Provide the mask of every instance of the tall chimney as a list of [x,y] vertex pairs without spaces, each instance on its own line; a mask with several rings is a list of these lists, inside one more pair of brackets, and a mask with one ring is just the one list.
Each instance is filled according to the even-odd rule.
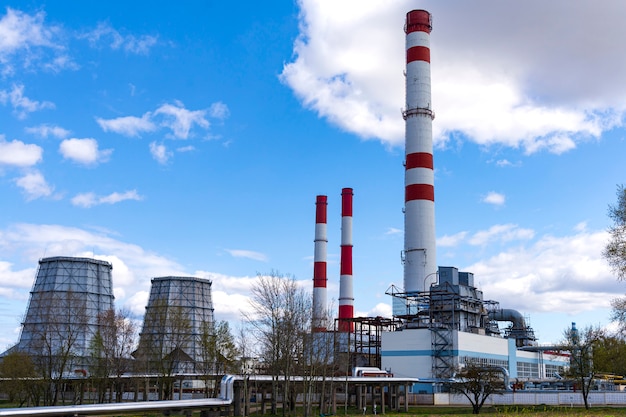
[[353,331],[353,322],[346,319],[352,319],[354,315],[354,302],[353,287],[352,264],[352,204],[353,192],[352,188],[342,188],[342,212],[341,235],[340,283],[339,306],[339,331],[344,332]]
[[405,238],[403,255],[404,271],[404,292],[409,293],[424,291],[426,279],[437,272],[434,206],[434,175],[432,133],[432,121],[435,117],[431,107],[430,50],[431,14],[424,10],[414,10],[407,13],[405,26],[406,40],[406,110],[402,113],[405,120]]
[[314,255],[313,292],[313,314],[312,327],[314,332],[324,332],[327,328],[325,323],[325,319],[327,306],[327,213],[327,196],[321,195],[316,196],[316,222],[315,226]]

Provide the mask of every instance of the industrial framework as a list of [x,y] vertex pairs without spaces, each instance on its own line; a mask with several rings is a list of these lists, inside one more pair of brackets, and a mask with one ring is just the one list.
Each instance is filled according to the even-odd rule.
[[212,282],[205,278],[168,276],[152,278],[150,294],[136,356],[145,360],[151,371],[163,371],[162,367],[167,367],[166,371],[173,373],[188,373],[216,371],[205,367],[212,366],[203,355],[206,350],[206,339],[214,331],[214,311],[211,292]]
[[[35,356],[50,354],[57,355],[68,351],[80,362],[89,356],[90,343],[99,328],[98,318],[101,313],[114,308],[114,300],[111,277],[112,265],[108,262],[96,259],[69,257],[49,257],[40,260],[35,282],[32,288],[19,342],[6,353],[13,350],[26,352]],[[76,367],[85,364],[76,362]]]

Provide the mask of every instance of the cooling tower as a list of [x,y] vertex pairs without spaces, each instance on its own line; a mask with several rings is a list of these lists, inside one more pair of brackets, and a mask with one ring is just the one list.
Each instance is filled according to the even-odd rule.
[[162,371],[154,367],[167,366],[171,372],[206,372],[206,358],[203,358],[203,336],[206,344],[206,338],[207,332],[212,333],[214,322],[211,288],[212,282],[207,279],[192,277],[180,277],[169,276],[165,277],[152,278],[151,289],[139,343],[138,357],[145,359],[152,371]]
[[86,258],[58,257],[40,259],[36,279],[32,290],[19,341],[10,351],[17,350],[36,356],[63,354],[67,349],[76,357],[88,357],[90,343],[97,330],[97,318],[99,314],[114,308],[111,277],[112,265],[104,261]]

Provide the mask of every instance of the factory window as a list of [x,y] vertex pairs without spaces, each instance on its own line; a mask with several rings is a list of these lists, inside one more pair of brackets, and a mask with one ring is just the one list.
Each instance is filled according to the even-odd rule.
[[508,360],[502,360],[486,358],[480,358],[465,356],[462,357],[460,362],[464,364],[468,364],[480,366],[486,366],[503,367],[508,370]]
[[539,372],[538,365],[536,364],[525,362],[517,362],[517,369],[519,378],[526,378],[530,379],[539,377]]
[[548,378],[559,377],[565,374],[565,368],[564,366],[552,365],[547,364],[545,367],[545,371],[547,379]]

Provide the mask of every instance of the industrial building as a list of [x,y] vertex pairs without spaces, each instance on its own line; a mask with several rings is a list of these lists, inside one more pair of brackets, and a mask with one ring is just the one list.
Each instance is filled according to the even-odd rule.
[[[342,192],[342,219],[340,307],[337,329],[341,332],[351,331],[350,348],[353,366],[377,366],[396,377],[418,378],[420,382],[413,385],[414,392],[428,393],[436,392],[469,364],[494,367],[501,370],[505,386],[509,388],[512,382],[546,380],[558,380],[570,363],[567,353],[539,346],[532,330],[521,313],[511,309],[501,308],[498,302],[484,299],[482,291],[475,287],[473,274],[450,267],[437,266],[435,230],[435,199],[432,124],[435,116],[431,100],[430,51],[431,14],[424,10],[414,10],[407,13],[404,29],[406,36],[406,105],[403,115],[405,122],[405,153],[404,248],[401,254],[404,270],[403,289],[392,285],[386,293],[392,297],[393,319],[355,318],[341,310],[345,299],[352,305],[352,188],[348,193]],[[316,226],[316,260],[325,258],[325,252],[318,256],[318,250],[326,248],[326,230]],[[314,294],[325,300],[325,270],[323,282],[316,278]],[[326,210],[326,196],[318,196],[318,202],[322,200]],[[315,277],[322,277],[316,264]],[[343,213],[347,206],[349,214]]]
[[98,315],[114,307],[111,276],[112,266],[109,262],[87,258],[65,257],[48,257],[40,260],[35,282],[33,286],[18,343],[2,355],[15,350],[24,352],[37,356],[70,352],[77,362],[71,365],[80,367],[89,353],[90,342],[98,329]]
[[171,374],[184,373],[209,373],[217,370],[203,368],[208,360],[202,356],[207,347],[203,345],[203,337],[212,332],[214,323],[214,312],[211,291],[212,282],[207,279],[192,277],[166,276],[152,279],[149,299],[139,340],[139,347],[134,357],[145,361],[149,371],[160,372],[166,371]]

